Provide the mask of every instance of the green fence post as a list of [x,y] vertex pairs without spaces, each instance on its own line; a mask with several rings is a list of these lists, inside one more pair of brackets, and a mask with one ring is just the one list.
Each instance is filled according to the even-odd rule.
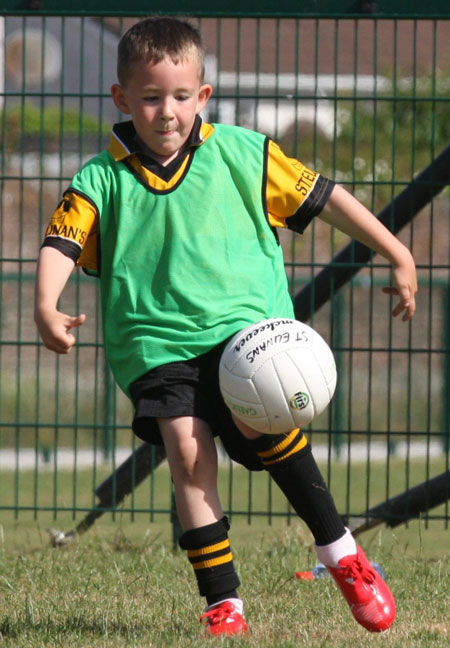
[[179,545],[178,544],[182,534],[182,530],[176,510],[175,492],[172,486],[171,499],[171,511],[170,516],[172,527],[172,542],[174,550],[178,549]]
[[115,390],[114,381],[110,369],[105,361],[104,368],[104,424],[105,426],[103,432],[103,450],[104,458],[107,459],[111,456],[112,440],[112,434],[114,414],[114,388]]
[[443,431],[442,441],[444,453],[448,453],[450,449],[450,287],[444,284],[443,291],[443,346],[444,350],[443,369],[443,397],[442,399],[443,407],[442,415]]
[[333,299],[333,320],[334,324],[333,337],[333,343],[336,350],[334,353],[336,363],[337,379],[336,389],[333,399],[332,418],[333,444],[337,457],[340,457],[343,440],[342,430],[344,429],[344,408],[343,404],[345,397],[344,383],[343,378],[345,375],[345,363],[343,349],[344,337],[343,333],[344,327],[343,322],[344,298],[340,292],[334,294]]

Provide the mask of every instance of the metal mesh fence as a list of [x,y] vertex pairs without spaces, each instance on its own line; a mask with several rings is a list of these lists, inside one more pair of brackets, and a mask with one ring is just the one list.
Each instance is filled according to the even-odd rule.
[[[88,314],[87,322],[78,332],[78,344],[67,357],[58,357],[42,347],[33,322],[33,289],[35,261],[45,226],[71,176],[86,159],[107,146],[111,124],[120,118],[110,99],[109,88],[115,80],[115,51],[120,34],[138,18],[116,15],[14,15],[11,8],[0,20],[0,97],[1,177],[0,272],[1,304],[0,338],[0,508],[18,517],[28,510],[34,515],[71,510],[73,517],[95,505],[95,488],[137,445],[130,430],[131,406],[114,384],[104,360],[97,280],[75,272],[60,303],[65,312]],[[450,23],[445,16],[396,18],[330,16],[214,17],[195,15],[207,47],[207,80],[214,85],[214,95],[204,115],[206,120],[238,124],[264,132],[278,141],[287,153],[347,187],[376,214],[389,203],[450,143],[449,99]],[[420,282],[419,308],[413,323],[405,325],[391,319],[389,302],[380,287],[389,283],[389,268],[377,257],[365,264],[341,290],[330,290],[331,299],[316,312],[309,312],[311,323],[330,341],[338,361],[339,387],[331,407],[306,430],[337,499],[341,514],[355,514],[448,468],[450,430],[449,295],[450,203],[448,189],[443,188],[398,234],[413,251],[418,267]],[[280,232],[292,294],[297,294],[349,241],[317,220],[303,237]],[[264,475],[244,475],[224,457],[221,468],[221,486],[228,511],[241,516],[288,517],[290,512]],[[167,516],[172,510],[170,481],[163,465],[121,510]],[[430,511],[425,517],[448,523],[448,506]]]

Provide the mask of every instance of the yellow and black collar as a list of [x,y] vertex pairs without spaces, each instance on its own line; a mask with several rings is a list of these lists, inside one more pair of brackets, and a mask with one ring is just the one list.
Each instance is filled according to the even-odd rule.
[[114,125],[108,151],[116,162],[124,162],[138,174],[140,181],[145,183],[149,189],[159,192],[169,191],[177,185],[187,170],[192,153],[213,133],[214,129],[212,125],[203,122],[200,116],[196,116],[193,128],[189,137],[182,149],[174,160],[165,167],[151,157],[151,152],[140,139],[137,135],[134,125],[132,121],[121,122]]
[[[137,134],[133,123],[130,119],[129,121],[121,122],[114,124],[110,143],[108,150],[115,161],[120,161],[129,156],[138,153],[146,157],[151,158],[151,151],[144,146]],[[193,147],[198,147],[211,135],[213,128],[210,124],[204,123],[200,116],[197,115],[194,124],[193,128],[180,154],[184,153]]]

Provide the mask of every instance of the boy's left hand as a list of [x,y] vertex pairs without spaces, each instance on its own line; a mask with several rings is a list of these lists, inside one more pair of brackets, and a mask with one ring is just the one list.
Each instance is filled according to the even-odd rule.
[[400,302],[395,306],[392,312],[394,318],[404,311],[402,321],[407,321],[412,318],[415,312],[416,308],[415,296],[418,290],[416,273],[414,263],[411,258],[411,262],[394,268],[393,275],[395,286],[389,286],[382,289],[384,293],[391,295],[400,295]]

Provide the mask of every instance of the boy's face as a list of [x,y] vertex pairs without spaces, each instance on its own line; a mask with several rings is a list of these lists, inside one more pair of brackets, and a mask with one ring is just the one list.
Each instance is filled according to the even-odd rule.
[[126,86],[113,85],[111,91],[115,105],[124,113],[130,115],[137,133],[141,139],[151,150],[160,164],[168,164],[177,154],[186,141],[192,129],[196,116],[205,106],[212,92],[211,85],[200,83],[197,63],[189,60],[175,64],[168,57],[156,64],[139,60],[132,65],[132,72]]

